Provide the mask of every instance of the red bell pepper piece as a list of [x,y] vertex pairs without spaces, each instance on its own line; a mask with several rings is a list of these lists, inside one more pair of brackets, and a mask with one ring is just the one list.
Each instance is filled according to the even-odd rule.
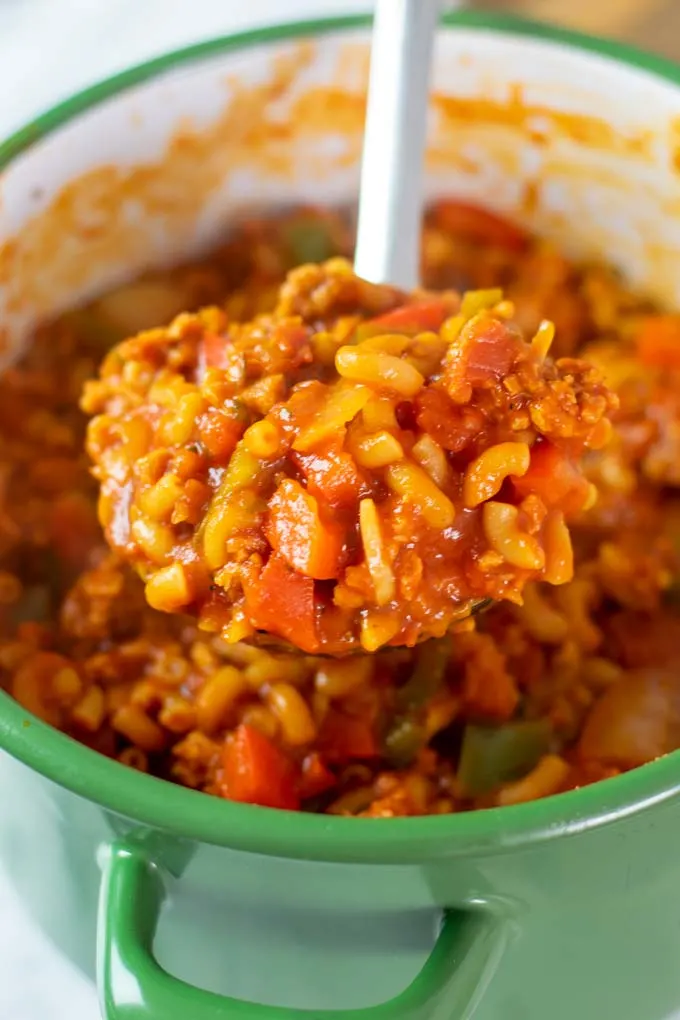
[[202,339],[202,354],[201,361],[205,368],[219,368],[224,367],[228,342],[226,337],[217,333],[206,333]]
[[444,374],[444,385],[454,399],[468,399],[465,395],[470,388],[482,387],[502,378],[508,374],[520,351],[519,339],[503,322],[489,317],[484,317],[471,324],[464,326],[459,336],[449,349]]
[[513,251],[522,251],[528,245],[528,235],[520,228],[505,218],[474,204],[456,200],[443,200],[436,204],[432,212],[432,220],[438,227],[462,238],[476,242],[492,244]]
[[334,787],[338,781],[335,776],[325,763],[321,755],[317,752],[313,752],[306,756],[302,764],[302,769],[298,787],[299,796],[303,800],[317,796]]
[[440,298],[424,300],[396,308],[376,318],[369,320],[371,326],[379,327],[386,332],[415,332],[438,331],[445,319],[453,313],[451,302]]
[[83,570],[87,566],[91,552],[101,542],[101,533],[94,504],[83,493],[71,492],[58,495],[53,502],[48,521],[51,542],[62,563],[78,570]]
[[327,761],[340,763],[348,760],[374,758],[380,755],[380,751],[372,726],[366,719],[347,715],[337,710],[330,709],[319,732],[319,744]]
[[319,642],[316,631],[314,581],[291,569],[280,555],[273,552],[256,582],[247,586],[247,609],[253,626],[284,638],[311,655],[319,650]]
[[245,421],[233,414],[229,415],[218,409],[214,409],[203,414],[198,421],[198,431],[201,441],[209,454],[217,460],[226,463],[233,452],[245,429]]
[[338,523],[322,519],[317,501],[294,479],[285,479],[279,486],[269,502],[269,511],[267,525],[267,536],[271,545],[286,561],[291,568],[308,577],[318,579],[333,579],[338,577],[343,563],[345,544],[344,530]]
[[253,727],[241,724],[223,746],[221,792],[225,798],[241,802],[282,809],[299,810],[300,800],[296,790],[297,770],[295,765],[265,736]]
[[336,445],[308,454],[293,452],[292,458],[305,478],[308,492],[313,496],[322,500],[329,506],[335,508],[350,508],[355,506],[364,495],[368,495],[368,488],[351,456]]
[[525,475],[513,479],[514,488],[522,499],[534,492],[547,507],[557,507],[567,515],[576,513],[581,510],[589,495],[589,485],[576,463],[564,452],[548,441],[539,441],[532,447],[529,468]]
[[637,337],[637,350],[641,361],[651,366],[666,368],[680,368],[680,316],[674,315],[658,315],[648,317],[642,322]]

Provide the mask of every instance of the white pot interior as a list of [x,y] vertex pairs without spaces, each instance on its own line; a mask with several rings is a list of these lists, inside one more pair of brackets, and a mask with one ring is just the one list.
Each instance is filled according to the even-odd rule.
[[[181,64],[88,109],[15,158],[0,177],[0,341],[12,353],[35,322],[147,268],[176,260],[211,244],[247,209],[299,202],[342,203],[353,201],[357,188],[368,59],[368,33],[346,30],[307,41],[284,39]],[[455,27],[441,31],[436,52],[427,162],[429,193],[461,196],[503,212],[555,240],[573,256],[608,260],[621,268],[632,283],[667,304],[680,305],[680,87],[652,74],[565,44],[489,30]]]

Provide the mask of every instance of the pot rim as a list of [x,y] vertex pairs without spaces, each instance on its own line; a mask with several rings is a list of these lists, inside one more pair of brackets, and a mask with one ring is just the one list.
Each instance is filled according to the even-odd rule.
[[[78,795],[120,815],[190,839],[254,853],[317,861],[398,864],[445,857],[506,852],[561,837],[573,836],[632,815],[675,797],[680,791],[680,751],[621,775],[577,790],[524,804],[451,815],[385,819],[360,819],[274,810],[222,800],[133,770],[86,747],[28,713],[5,692],[0,692],[0,748],[37,772]],[[43,138],[108,99],[176,67],[228,52],[298,37],[333,33],[367,27],[372,19],[366,14],[299,21],[227,35],[176,50],[123,71],[64,100],[0,143],[0,174],[12,161]],[[624,44],[509,16],[466,11],[449,13],[443,17],[444,25],[543,40],[556,46],[599,55],[625,67],[645,71],[680,87],[680,65]]]

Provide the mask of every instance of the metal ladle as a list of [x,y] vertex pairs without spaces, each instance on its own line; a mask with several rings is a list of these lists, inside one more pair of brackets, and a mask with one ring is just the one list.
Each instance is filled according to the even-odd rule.
[[442,0],[377,0],[373,28],[368,99],[361,174],[355,268],[358,275],[374,283],[388,283],[406,290],[414,289],[419,283],[420,239],[424,184],[424,157],[433,45]]
[[[421,228],[424,194],[424,163],[433,47],[442,0],[376,0],[372,40],[368,98],[360,183],[357,236],[354,265],[356,274],[374,283],[387,283],[411,291],[419,285]],[[489,598],[473,602],[470,612],[474,615],[492,604]]]
[[[442,0],[377,0],[373,28],[368,98],[360,187],[357,238],[354,267],[358,275],[374,283],[388,283],[409,291],[419,284],[420,243],[424,185],[424,157],[433,44]],[[286,641],[259,632],[257,644],[291,648]],[[490,605],[492,599],[477,600],[471,605],[470,614],[475,615]],[[360,648],[348,654],[364,654]]]

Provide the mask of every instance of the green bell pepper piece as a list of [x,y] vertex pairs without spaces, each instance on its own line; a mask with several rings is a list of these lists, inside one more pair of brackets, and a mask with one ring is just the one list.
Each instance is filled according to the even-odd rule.
[[458,770],[458,780],[466,795],[475,796],[485,794],[508,782],[516,780],[529,773],[535,766],[541,757],[550,750],[552,738],[551,726],[544,720],[517,721],[496,727],[468,724],[464,731]]

